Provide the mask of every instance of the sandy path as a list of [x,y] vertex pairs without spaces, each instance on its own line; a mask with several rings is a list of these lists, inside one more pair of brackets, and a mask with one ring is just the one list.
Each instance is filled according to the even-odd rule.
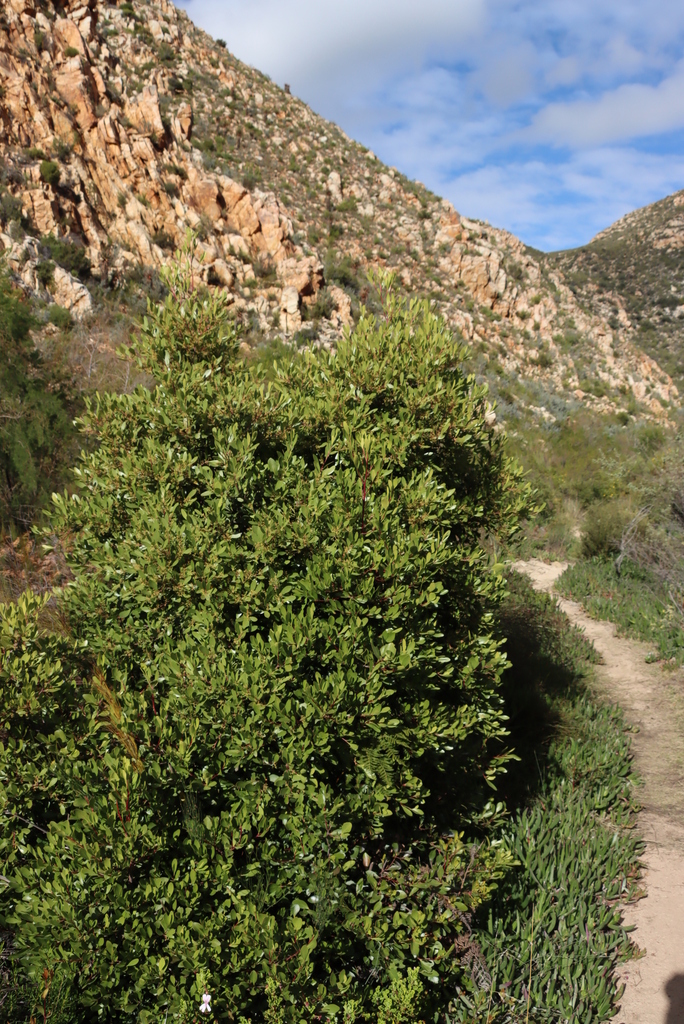
[[[637,926],[633,936],[645,955],[620,969],[626,988],[616,1024],[684,1024],[684,680],[680,673],[668,673],[658,666],[645,664],[646,645],[617,636],[613,624],[591,620],[580,605],[560,598],[560,605],[574,623],[584,629],[604,661],[597,668],[597,688],[610,700],[621,705],[629,722],[639,728],[633,739],[636,766],[642,778],[640,827],[647,844],[644,879],[648,897],[626,911],[626,920]],[[545,563],[533,560],[514,564],[517,569],[527,573],[536,589],[552,590],[555,580],[567,566],[563,563]]]

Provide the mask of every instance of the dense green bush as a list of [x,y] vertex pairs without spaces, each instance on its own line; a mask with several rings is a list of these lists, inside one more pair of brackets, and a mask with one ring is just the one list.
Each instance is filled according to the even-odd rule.
[[61,330],[70,330],[73,326],[73,319],[69,310],[54,302],[50,307],[48,313],[48,318],[49,322],[55,325]]
[[30,525],[38,511],[48,503],[51,491],[64,485],[66,459],[72,456],[71,446],[74,434],[70,404],[63,392],[59,376],[51,372],[35,349],[29,333],[34,320],[30,307],[20,292],[13,288],[6,272],[0,266],[0,527],[7,528],[11,523],[23,527]]
[[155,390],[99,397],[82,423],[100,444],[79,466],[79,494],[58,500],[54,530],[63,536],[73,578],[60,597],[61,629],[52,633],[41,620],[42,600],[29,594],[2,610],[0,688],[2,713],[0,870],[10,882],[0,897],[0,929],[11,931],[16,963],[33,979],[71,979],[81,1011],[111,1022],[177,1020],[208,991],[218,1019],[277,1014],[270,1019],[299,1020],[338,1014],[374,1019],[372,988],[419,968],[428,1007],[446,1007],[463,972],[456,943],[510,856],[481,838],[492,813],[491,788],[506,762],[500,677],[506,662],[491,617],[506,584],[481,547],[483,535],[514,533],[528,498],[498,436],[484,426],[485,391],[460,372],[461,348],[425,304],[404,309],[391,298],[379,320],[367,315],[335,354],[298,359],[268,381],[263,370],[237,360],[236,338],[221,297],[202,297],[175,271],[165,305],[150,311],[142,329],[142,359],[156,377]]
[[39,282],[46,288],[54,282],[54,263],[50,260],[41,260],[36,267],[36,276]]
[[83,280],[89,278],[91,267],[86,248],[82,245],[64,238],[48,235],[41,237],[41,245],[44,250],[56,264]]
[[587,511],[582,536],[582,554],[584,558],[609,555],[618,551],[623,530],[626,524],[628,516],[624,509],[616,502],[591,506]]
[[58,164],[53,161],[47,160],[42,160],[40,166],[40,171],[41,177],[46,184],[55,187],[59,184],[61,172]]

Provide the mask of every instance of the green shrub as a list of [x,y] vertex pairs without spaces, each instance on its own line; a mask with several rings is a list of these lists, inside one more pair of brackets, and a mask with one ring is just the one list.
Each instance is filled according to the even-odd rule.
[[48,314],[48,319],[50,323],[56,326],[61,330],[70,330],[73,325],[73,320],[69,310],[55,303],[50,306]]
[[61,172],[58,164],[53,161],[47,160],[42,160],[40,166],[40,174],[43,181],[51,187],[56,187],[59,183]]
[[254,189],[260,179],[254,170],[246,170],[242,176],[241,182],[244,187],[250,191]]
[[22,216],[22,205],[21,200],[7,192],[3,192],[0,196],[0,218],[4,223],[21,222]]
[[81,54],[78,48],[72,46],[68,46],[65,50],[65,56],[68,58],[78,57]]
[[150,310],[141,330],[140,355],[157,379],[155,390],[97,398],[82,423],[101,446],[79,464],[79,500],[58,499],[54,531],[68,534],[73,583],[60,596],[61,628],[52,634],[38,621],[44,601],[29,594],[2,610],[0,693],[6,738],[0,752],[4,807],[0,837],[0,870],[10,881],[0,918],[30,976],[72,977],[79,1002],[110,1021],[173,1019],[208,991],[218,1017],[263,1016],[275,985],[283,1020],[321,1019],[354,1000],[367,1017],[373,989],[418,966],[431,1002],[444,1008],[463,972],[453,944],[509,859],[502,848],[470,841],[491,814],[490,789],[506,762],[499,681],[505,662],[491,617],[506,584],[481,547],[482,532],[511,536],[528,501],[517,470],[504,455],[502,438],[485,427],[486,391],[459,371],[463,350],[424,303],[406,309],[390,298],[379,321],[367,315],[336,353],[297,359],[267,380],[263,370],[237,359],[236,337],[223,296],[190,292],[187,278],[175,271],[165,306]]
[[187,180],[188,176],[187,172],[183,166],[173,163],[165,164],[164,170],[169,174],[175,175],[183,180]]
[[163,63],[170,65],[175,63],[177,59],[177,54],[174,48],[169,43],[162,41],[159,45],[157,52],[158,59]]
[[335,282],[358,293],[360,286],[358,270],[357,266],[349,256],[344,256],[338,263],[329,258],[326,268],[326,279],[331,282]]
[[302,315],[304,321],[317,321],[322,318],[329,319],[334,309],[334,302],[327,287],[319,290],[314,303],[302,305]]
[[592,558],[596,556],[605,556],[618,551],[623,530],[626,524],[627,516],[623,508],[615,503],[607,503],[591,506],[586,515],[584,527],[582,533],[582,554],[584,558]]
[[29,339],[29,332],[34,323],[34,319],[30,309],[20,292],[13,288],[4,265],[0,265],[0,340],[8,353],[7,358],[8,363],[12,361],[8,351],[10,346],[18,347],[27,343]]
[[542,368],[550,368],[554,363],[554,358],[547,346],[542,346],[539,352],[537,363]]
[[36,267],[36,275],[39,281],[44,287],[48,287],[54,280],[54,263],[50,260],[41,260]]
[[173,250],[175,246],[174,238],[167,232],[162,229],[155,232],[152,236],[152,242],[165,250]]
[[73,415],[63,394],[59,377],[51,374],[33,345],[29,332],[34,323],[34,317],[28,304],[20,292],[13,288],[5,270],[0,268],[0,525],[5,528],[11,524],[24,528],[29,526],[47,502],[52,491],[64,485],[64,462],[71,456],[72,421]]
[[341,213],[352,213],[357,211],[357,199],[351,196],[344,199],[337,205],[336,210]]
[[72,152],[73,148],[72,144],[65,140],[56,137],[52,144],[52,150],[58,160],[64,162],[68,159]]
[[41,246],[56,264],[82,280],[86,280],[90,276],[91,266],[87,251],[83,245],[50,235],[46,235],[41,238]]

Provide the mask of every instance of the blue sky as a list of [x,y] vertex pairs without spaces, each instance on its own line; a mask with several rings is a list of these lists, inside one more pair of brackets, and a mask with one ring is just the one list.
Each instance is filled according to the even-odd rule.
[[289,82],[293,92],[387,162],[451,200],[460,212],[508,228],[530,245],[548,250],[580,245],[623,214],[684,187],[684,3],[680,0],[461,0],[350,0],[312,3],[308,0],[184,0],[183,5],[197,24],[226,41],[231,52],[281,84]]

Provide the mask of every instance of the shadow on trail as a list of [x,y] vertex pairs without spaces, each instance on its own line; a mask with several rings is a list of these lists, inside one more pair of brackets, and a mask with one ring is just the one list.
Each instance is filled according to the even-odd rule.
[[670,1002],[668,1013],[665,1024],[684,1024],[684,974],[678,974],[671,977],[666,984],[665,990]]
[[534,590],[526,577],[512,571],[508,578],[510,593],[499,613],[499,627],[511,665],[504,675],[502,689],[510,733],[505,746],[512,748],[519,760],[507,764],[507,773],[497,781],[497,797],[505,801],[510,811],[526,805],[540,792],[547,764],[549,747],[553,740],[570,729],[562,707],[584,692],[588,663],[599,660],[593,647],[580,631],[570,625],[565,614],[558,610],[554,598]]

